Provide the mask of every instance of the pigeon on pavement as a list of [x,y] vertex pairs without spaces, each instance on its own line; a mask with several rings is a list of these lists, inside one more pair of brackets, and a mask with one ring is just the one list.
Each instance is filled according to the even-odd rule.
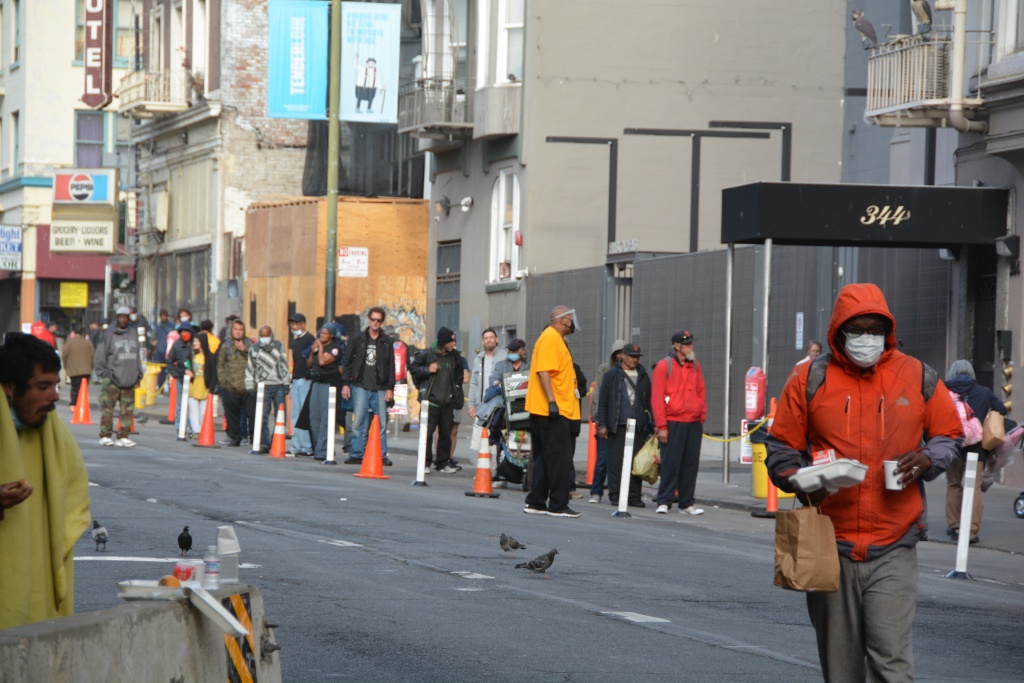
[[530,569],[532,578],[537,573],[545,573],[548,568],[553,564],[554,556],[558,553],[557,549],[553,549],[547,553],[525,563],[517,564],[514,568]]
[[181,555],[185,555],[192,547],[192,538],[189,533],[189,527],[185,526],[182,533],[178,537],[178,545],[181,550]]
[[103,546],[104,551],[106,544],[109,539],[109,535],[106,529],[98,523],[98,521],[94,520],[91,535],[92,539],[96,544],[96,550],[99,551],[101,543]]
[[517,540],[502,533],[499,540],[500,546],[506,553],[511,552],[513,557],[516,550],[521,549],[526,549],[526,546],[517,541]]

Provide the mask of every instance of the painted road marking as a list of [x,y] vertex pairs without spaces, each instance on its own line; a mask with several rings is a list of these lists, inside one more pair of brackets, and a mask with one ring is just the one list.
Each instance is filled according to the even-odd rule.
[[632,622],[641,623],[671,623],[670,620],[655,617],[632,612],[600,612],[603,614],[617,616]]
[[[75,556],[74,561],[93,561],[122,562],[174,563],[183,561],[182,557],[155,558],[120,556],[105,555],[103,556]],[[246,563],[239,564],[239,569],[247,569],[262,568],[262,565]]]
[[318,539],[320,543],[325,543],[336,546],[341,547],[364,547],[360,544],[339,540]]
[[494,577],[481,574],[473,572],[465,571],[454,571],[450,573],[463,577],[461,578],[478,580],[481,579],[494,579]]

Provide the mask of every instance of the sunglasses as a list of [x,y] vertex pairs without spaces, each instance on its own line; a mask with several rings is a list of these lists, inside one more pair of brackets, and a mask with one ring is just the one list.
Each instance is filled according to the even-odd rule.
[[369,321],[372,322],[379,323],[383,323],[384,319],[382,318],[369,318]]

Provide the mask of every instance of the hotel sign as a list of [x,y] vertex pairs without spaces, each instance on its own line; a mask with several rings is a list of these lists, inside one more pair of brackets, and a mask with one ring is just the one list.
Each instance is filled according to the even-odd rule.
[[85,36],[84,65],[85,81],[82,102],[93,109],[101,109],[110,104],[113,98],[112,70],[113,54],[112,36],[115,17],[114,9],[115,5],[114,0],[84,0],[84,28]]

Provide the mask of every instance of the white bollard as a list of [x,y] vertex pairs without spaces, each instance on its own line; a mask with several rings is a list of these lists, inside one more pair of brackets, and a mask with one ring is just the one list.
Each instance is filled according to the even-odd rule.
[[633,449],[635,438],[636,419],[628,419],[623,456],[623,461],[620,482],[618,509],[612,513],[612,517],[628,518],[632,516],[627,512],[629,493],[629,488],[633,457]]
[[257,386],[255,413],[255,419],[253,440],[250,453],[259,453],[261,449],[261,443],[263,427],[263,405],[265,393],[265,382],[259,382]]
[[188,418],[188,398],[191,378],[186,374],[183,378],[180,400],[180,420],[177,441],[186,441],[186,433]]
[[428,486],[425,480],[427,436],[427,423],[429,419],[429,404],[425,401],[421,403],[418,444],[416,479],[412,485],[417,486]]
[[947,574],[947,578],[973,579],[967,571],[968,552],[973,509],[973,502],[978,466],[978,453],[968,452],[962,480],[963,493],[955,567],[954,571]]
[[328,431],[326,460],[322,463],[325,465],[336,465],[335,454],[337,430],[336,422],[337,392],[337,388],[333,385],[329,387],[327,423],[328,423]]

